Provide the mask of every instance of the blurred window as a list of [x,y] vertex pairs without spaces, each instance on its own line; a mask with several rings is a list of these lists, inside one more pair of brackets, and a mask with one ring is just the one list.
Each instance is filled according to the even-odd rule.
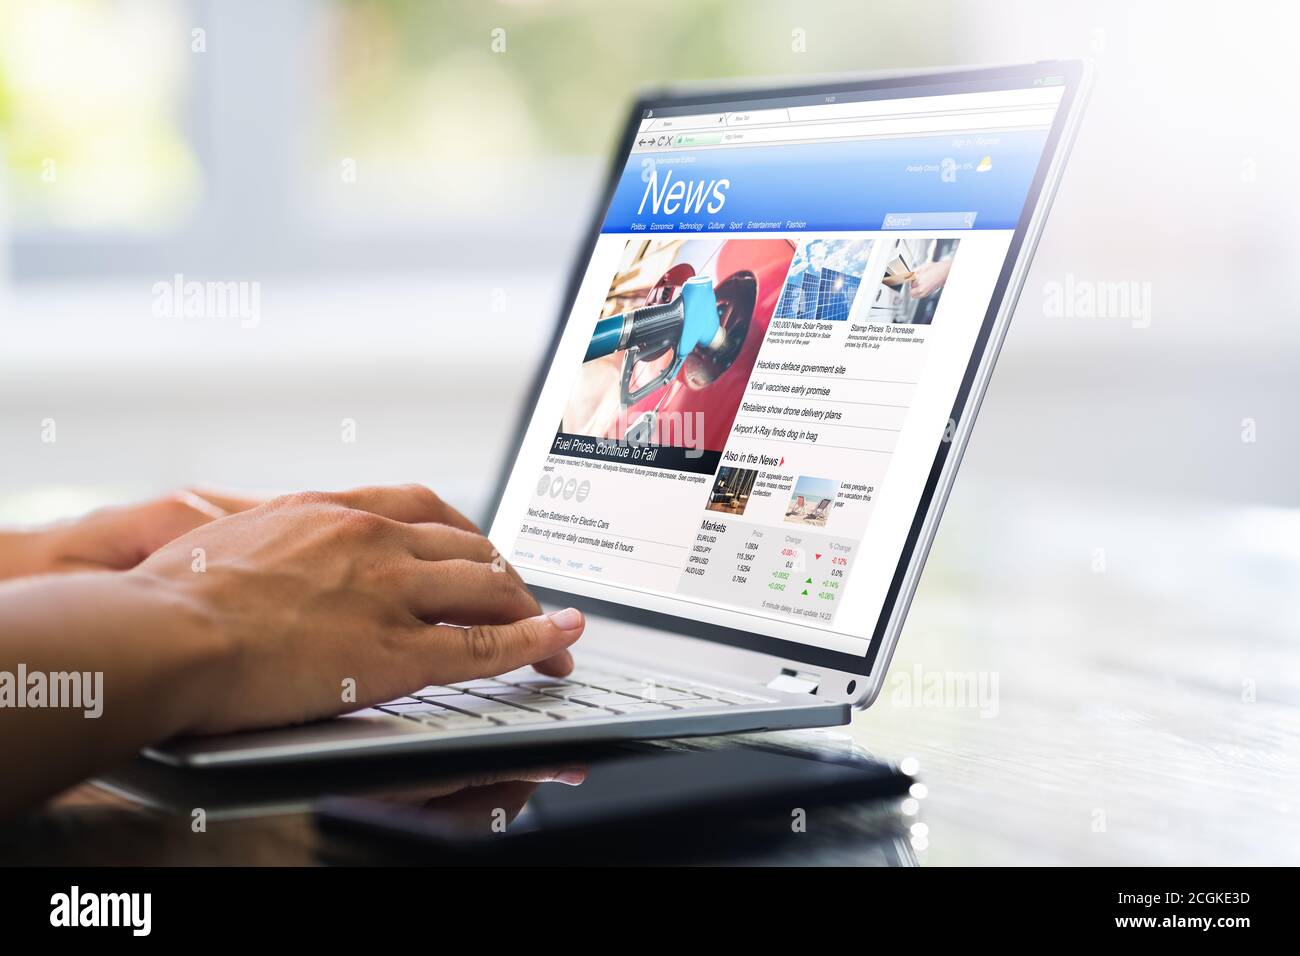
[[0,145],[8,172],[7,185],[12,231],[155,231],[174,228],[195,205],[202,190],[202,172],[181,125],[191,76],[187,32],[180,5],[162,0],[99,3],[94,0],[6,0],[0,7]]
[[269,270],[422,269],[432,264],[481,264],[482,239],[502,255],[528,255],[529,243],[544,237],[557,259],[586,221],[605,159],[634,91],[668,82],[742,76],[813,74],[944,61],[948,2],[911,13],[907,31],[878,29],[893,9],[852,2],[810,5],[771,0],[662,0],[654,4],[613,4],[599,0],[445,0],[274,0],[2,0],[0,15],[0,246],[7,235],[16,278],[185,272],[240,273]]

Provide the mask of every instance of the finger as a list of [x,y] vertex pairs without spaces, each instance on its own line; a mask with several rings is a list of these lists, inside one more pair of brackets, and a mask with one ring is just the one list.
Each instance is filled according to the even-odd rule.
[[565,650],[545,660],[536,662],[533,666],[538,673],[550,677],[563,678],[571,674],[574,668],[574,661],[570,652]]
[[443,684],[497,675],[550,658],[569,647],[581,636],[586,621],[577,609],[569,608],[549,615],[541,615],[506,625],[481,625],[465,628],[437,625],[424,629],[413,653],[420,655],[428,682]]
[[[524,586],[523,579],[512,565],[502,557],[490,540],[480,534],[442,524],[425,523],[408,526],[410,530],[407,534],[408,546],[412,554],[425,561],[438,561],[458,558],[490,564],[495,571],[504,572]],[[530,616],[542,611],[539,605],[522,616]]]
[[224,516],[225,512],[214,504],[189,492],[180,492],[173,495],[124,510],[118,516],[117,526],[123,541],[131,544],[136,554],[134,564],[139,562],[164,545],[198,527]]
[[226,514],[233,514],[249,510],[263,503],[273,496],[268,494],[244,493],[207,486],[196,486],[188,489],[188,493],[217,507]]
[[428,622],[460,625],[507,624],[538,615],[541,609],[536,600],[520,580],[485,563],[460,558],[435,562],[409,561],[399,579],[408,607],[419,618]]
[[162,546],[201,525],[222,516],[222,512],[211,504],[186,493],[179,493],[144,503],[104,509],[50,531],[56,544],[57,564],[61,569],[99,569],[124,570],[132,568]]
[[363,487],[333,494],[328,497],[349,507],[367,511],[406,523],[423,523],[430,522],[450,525],[467,531],[478,532],[478,528],[463,515],[426,487],[416,484],[400,486],[385,486]]
[[495,549],[489,540],[480,534],[446,524],[425,522],[403,525],[401,532],[411,554],[424,561],[439,561],[462,559],[487,564],[492,563],[497,556]]

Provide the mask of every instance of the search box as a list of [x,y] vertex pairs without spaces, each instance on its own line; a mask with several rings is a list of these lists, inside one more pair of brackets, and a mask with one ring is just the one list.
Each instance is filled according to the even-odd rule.
[[974,228],[977,212],[964,212],[889,213],[884,216],[881,227],[882,230],[949,230]]

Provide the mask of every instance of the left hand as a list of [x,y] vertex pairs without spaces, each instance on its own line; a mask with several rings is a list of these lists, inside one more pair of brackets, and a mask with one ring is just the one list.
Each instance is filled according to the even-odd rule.
[[0,555],[0,578],[73,571],[131,569],[164,545],[195,528],[227,515],[247,510],[261,503],[261,498],[202,489],[179,491],[144,503],[102,509],[70,521],[3,539],[5,553]]

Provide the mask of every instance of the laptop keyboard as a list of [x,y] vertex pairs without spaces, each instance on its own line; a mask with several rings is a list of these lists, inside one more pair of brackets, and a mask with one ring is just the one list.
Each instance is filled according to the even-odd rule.
[[495,678],[426,687],[408,696],[376,706],[376,710],[417,722],[432,731],[456,732],[526,724],[534,724],[636,715],[666,714],[695,709],[727,708],[772,702],[768,699],[685,680],[658,676],[638,678],[609,671],[582,669],[565,679],[547,678],[524,670]]

